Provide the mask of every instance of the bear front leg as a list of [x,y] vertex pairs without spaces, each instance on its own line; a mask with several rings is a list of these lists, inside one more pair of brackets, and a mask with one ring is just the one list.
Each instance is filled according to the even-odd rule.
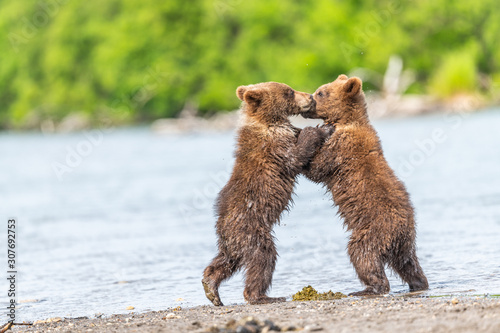
[[330,133],[328,133],[328,129],[310,127],[306,127],[302,129],[298,137],[296,145],[294,147],[293,151],[296,162],[297,173],[300,173],[309,163],[311,159],[318,150],[322,145]]
[[264,239],[256,239],[254,243],[247,252],[246,259],[246,274],[244,296],[245,300],[250,304],[263,304],[287,301],[285,297],[277,297],[279,298],[268,297],[266,294],[271,284],[277,258],[277,252],[271,236],[270,235]]
[[325,140],[329,140],[336,128],[332,125],[327,125],[325,124],[318,128],[313,128],[323,139],[323,141],[315,148],[311,157],[307,159],[307,161],[301,171],[306,177],[312,181],[320,183],[328,179],[328,175],[333,170],[331,170],[335,156],[335,151],[328,145],[324,144]]

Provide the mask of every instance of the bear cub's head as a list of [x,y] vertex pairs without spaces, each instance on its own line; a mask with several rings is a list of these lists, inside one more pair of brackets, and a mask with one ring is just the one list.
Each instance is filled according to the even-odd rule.
[[337,79],[330,83],[323,85],[317,89],[313,95],[316,102],[316,109],[312,111],[303,114],[305,118],[323,119],[326,124],[347,124],[355,122],[366,122],[368,118],[366,110],[366,103],[364,94],[362,90],[362,81],[356,77],[349,78],[345,75],[339,75]]
[[315,107],[315,102],[312,95],[307,93],[296,91],[287,85],[282,83],[272,82],[267,82],[251,85],[238,87],[236,91],[238,98],[246,103],[244,110],[249,116],[261,122],[268,123],[280,123],[287,120],[288,116],[296,115],[313,111]]

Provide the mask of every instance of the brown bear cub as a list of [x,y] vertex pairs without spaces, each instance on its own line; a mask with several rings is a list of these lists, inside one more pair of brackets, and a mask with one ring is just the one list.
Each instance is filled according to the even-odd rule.
[[254,85],[238,87],[236,93],[239,99],[245,102],[243,106],[244,121],[238,133],[234,168],[230,179],[219,194],[216,204],[217,217],[216,230],[218,238],[218,254],[204,271],[203,284],[207,298],[216,306],[222,306],[218,291],[221,282],[229,278],[242,267],[246,272],[244,299],[251,304],[267,303],[285,301],[285,298],[272,298],[265,295],[271,284],[277,256],[273,233],[273,225],[278,223],[282,212],[288,208],[294,187],[296,177],[309,162],[311,158],[329,133],[308,127],[301,131],[290,123],[288,117],[313,110],[315,105],[312,95],[296,91],[284,84],[273,82],[267,82]]
[[380,142],[376,132],[369,122],[366,103],[361,80],[355,77],[349,78],[345,75],[340,75],[336,80],[317,89],[313,96],[317,103],[316,110],[303,115],[308,118],[319,118],[324,120],[325,124],[332,124],[335,129],[330,138],[325,142],[306,169],[304,173],[312,181],[324,184],[331,192],[336,205],[347,229],[352,232],[348,246],[349,256],[359,278],[367,289],[350,294],[357,296],[389,293],[390,287],[384,269],[386,264],[391,268],[408,284],[411,291],[415,291],[428,289],[428,282],[419,263],[416,253],[416,234],[413,208],[404,185],[396,176],[385,160]]

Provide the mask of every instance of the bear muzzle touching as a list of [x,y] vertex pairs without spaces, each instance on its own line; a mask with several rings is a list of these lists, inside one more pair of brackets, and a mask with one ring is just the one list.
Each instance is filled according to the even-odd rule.
[[300,111],[299,109],[301,115],[305,113],[311,112],[315,112],[314,111],[316,107],[316,102],[312,95],[307,93],[300,92],[296,92],[295,95],[295,99],[297,104],[300,108]]
[[[365,106],[365,101],[364,94],[362,90],[362,83],[360,79],[356,77],[349,78],[342,74],[334,82],[320,86],[314,93],[313,97],[316,102],[316,108],[308,112],[301,114],[304,118],[315,119],[321,119],[328,124],[347,123],[359,120],[361,118],[366,118],[363,110]],[[351,110],[346,113],[345,109],[347,105]],[[351,108],[356,105],[358,107]]]
[[317,102],[313,95],[310,95],[311,100],[312,98],[312,102],[309,107],[310,108],[304,108],[300,113],[300,114],[303,118],[310,119],[322,119],[318,116],[317,111]]

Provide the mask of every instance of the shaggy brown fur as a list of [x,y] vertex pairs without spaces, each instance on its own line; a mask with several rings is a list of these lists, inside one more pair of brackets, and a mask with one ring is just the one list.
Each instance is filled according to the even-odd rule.
[[380,142],[376,132],[369,122],[364,94],[361,88],[362,84],[360,79],[340,75],[336,80],[317,89],[313,96],[317,103],[316,110],[303,115],[309,118],[321,118],[328,124],[333,124],[336,132],[326,141],[305,171],[305,175],[314,182],[324,183],[330,191],[348,230],[352,231],[348,247],[349,256],[358,276],[367,289],[351,295],[370,295],[387,293],[391,289],[383,268],[387,264],[408,284],[411,291],[424,290],[428,288],[428,283],[416,255],[415,242],[416,234],[413,208],[404,185],[396,176],[385,160]]
[[216,207],[218,218],[216,225],[218,240],[218,254],[204,271],[203,284],[207,298],[216,306],[222,306],[218,291],[219,285],[243,267],[246,271],[244,299],[251,304],[266,303],[286,300],[282,298],[267,298],[266,293],[270,286],[277,257],[277,253],[272,232],[274,224],[279,222],[280,216],[290,203],[296,177],[310,160],[327,135],[310,127],[301,131],[291,125],[287,117],[314,109],[315,104],[312,95],[295,91],[285,84],[269,82],[248,86],[240,86],[237,90],[237,95],[243,102],[244,124],[239,130],[237,141],[236,160],[231,178],[219,194]]

